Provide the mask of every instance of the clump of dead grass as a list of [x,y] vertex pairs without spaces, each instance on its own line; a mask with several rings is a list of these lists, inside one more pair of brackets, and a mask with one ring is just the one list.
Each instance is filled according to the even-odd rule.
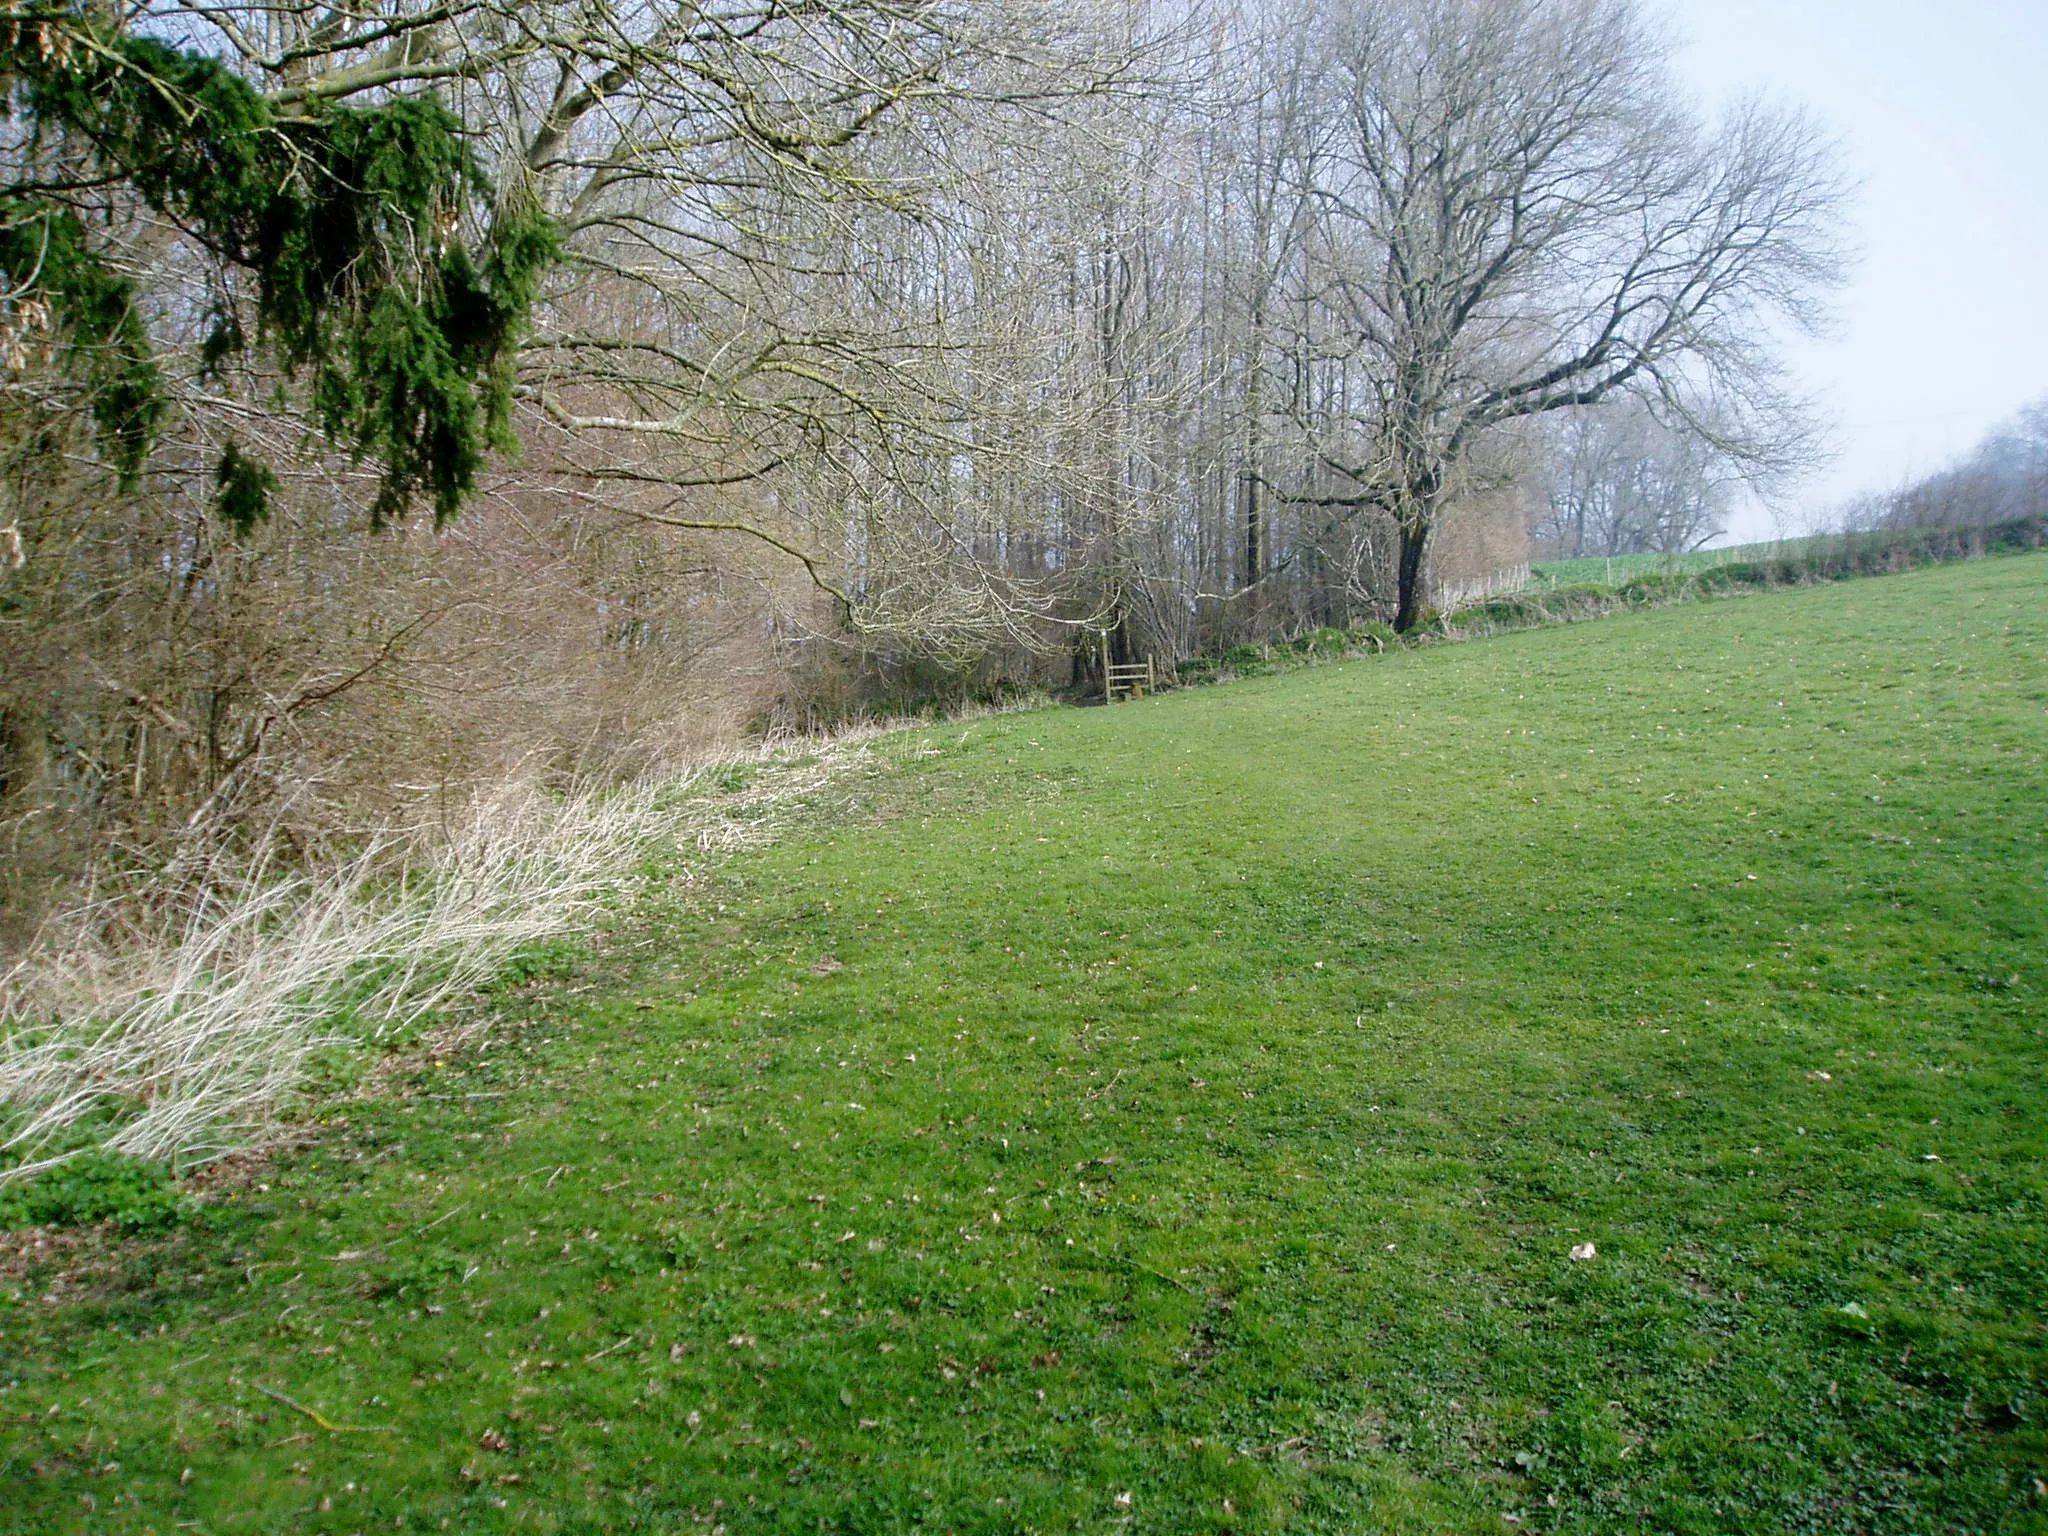
[[739,792],[719,792],[721,765],[619,788],[552,791],[525,783],[471,799],[457,816],[370,833],[348,859],[314,871],[284,872],[259,865],[175,895],[137,881],[60,916],[0,981],[0,1113],[5,1115],[3,1180],[24,1177],[89,1147],[182,1164],[200,1163],[259,1140],[319,1052],[403,1037],[429,1015],[488,982],[520,949],[580,928],[627,893],[643,865],[672,869],[727,855],[775,835],[778,807],[819,788],[858,748],[842,745],[777,772],[775,751]]
[[365,834],[352,855],[318,869],[283,871],[254,860],[232,878],[210,865],[205,883],[168,895],[163,880],[132,883],[58,918],[0,981],[0,1182],[28,1176],[91,1147],[191,1167],[264,1141],[319,1053],[405,1039],[427,1018],[490,981],[523,948],[586,927],[602,910],[629,900],[643,869],[683,875],[774,839],[793,812],[870,758],[875,739],[914,722],[875,720],[826,736],[779,735],[749,750],[623,786],[554,789],[520,780],[466,800],[461,810]]

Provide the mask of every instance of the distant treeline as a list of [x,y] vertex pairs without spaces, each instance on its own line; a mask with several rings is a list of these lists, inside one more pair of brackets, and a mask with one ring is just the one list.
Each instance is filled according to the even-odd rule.
[[1496,595],[1448,613],[1429,615],[1429,623],[1402,637],[1383,624],[1317,629],[1281,646],[1235,646],[1218,656],[1191,658],[1177,668],[1177,680],[1186,685],[1262,673],[1292,663],[1380,652],[1398,645],[1421,645],[1599,617],[1618,612],[1700,598],[1903,572],[1917,567],[2048,548],[2048,511],[1994,523],[1886,528],[1813,536],[1784,543],[1753,558],[1674,563],[1672,570],[1640,570],[1618,583],[1585,582],[1531,587],[1516,593]]
[[1918,528],[2001,527],[2048,515],[2048,398],[2023,409],[1951,466],[1895,490],[1859,497],[1845,509],[1841,524],[1848,531]]

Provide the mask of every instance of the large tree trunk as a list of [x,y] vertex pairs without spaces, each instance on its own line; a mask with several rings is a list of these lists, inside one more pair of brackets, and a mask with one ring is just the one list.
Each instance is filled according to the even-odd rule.
[[1244,508],[1243,530],[1244,538],[1244,570],[1242,586],[1247,587],[1256,586],[1263,574],[1261,511],[1259,498],[1260,481],[1256,472],[1243,476]]
[[1397,609],[1393,627],[1397,633],[1408,633],[1419,621],[1421,609],[1423,564],[1430,525],[1427,520],[1411,522],[1403,518],[1398,525],[1397,580]]

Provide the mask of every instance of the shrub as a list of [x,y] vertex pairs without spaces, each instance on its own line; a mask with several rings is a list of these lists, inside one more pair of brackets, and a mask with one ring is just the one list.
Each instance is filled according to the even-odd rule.
[[1683,589],[1686,579],[1680,575],[1665,573],[1644,573],[1630,579],[1619,588],[1616,595],[1628,602],[1647,602],[1670,596]]
[[1215,682],[1219,665],[1214,657],[1196,657],[1179,662],[1176,668],[1176,675],[1182,683],[1191,685]]
[[1352,644],[1359,647],[1370,647],[1376,650],[1383,650],[1389,645],[1397,643],[1398,637],[1392,627],[1380,621],[1369,621],[1351,628],[1349,634]]
[[1483,622],[1506,627],[1523,625],[1544,616],[1545,611],[1539,599],[1532,596],[1512,595],[1492,598],[1458,613],[1456,618],[1469,622]]
[[1695,578],[1696,584],[1702,591],[1722,591],[1745,586],[1760,586],[1769,584],[1768,575],[1763,566],[1752,560],[1728,563],[1707,568]]
[[1296,639],[1291,647],[1301,654],[1328,657],[1341,656],[1347,648],[1348,636],[1344,630],[1333,627],[1321,627]]
[[2048,542],[2048,514],[2016,519],[1984,529],[1987,549],[2007,552],[2039,549]]

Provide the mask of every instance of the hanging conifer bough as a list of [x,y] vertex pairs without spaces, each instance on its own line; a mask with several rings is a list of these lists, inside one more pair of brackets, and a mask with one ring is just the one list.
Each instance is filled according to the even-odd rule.
[[[542,279],[560,252],[557,228],[533,200],[499,202],[479,255],[460,236],[466,215],[489,200],[492,189],[464,139],[461,122],[432,94],[407,95],[366,106],[276,107],[220,60],[119,31],[82,5],[0,4],[0,69],[11,113],[38,139],[81,152],[95,171],[177,225],[219,262],[253,276],[258,337],[289,376],[304,377],[315,422],[333,442],[383,467],[372,522],[402,518],[420,497],[430,501],[438,524],[458,513],[490,451],[515,448],[510,422],[513,355]],[[67,360],[88,388],[98,438],[125,489],[135,485],[169,409],[133,284],[97,255],[76,212],[43,180],[0,188],[0,279],[16,302],[39,301],[68,335]],[[218,468],[216,510],[243,529],[265,517],[275,477],[231,444]],[[249,340],[237,315],[223,310],[202,348],[202,365],[215,370]]]

